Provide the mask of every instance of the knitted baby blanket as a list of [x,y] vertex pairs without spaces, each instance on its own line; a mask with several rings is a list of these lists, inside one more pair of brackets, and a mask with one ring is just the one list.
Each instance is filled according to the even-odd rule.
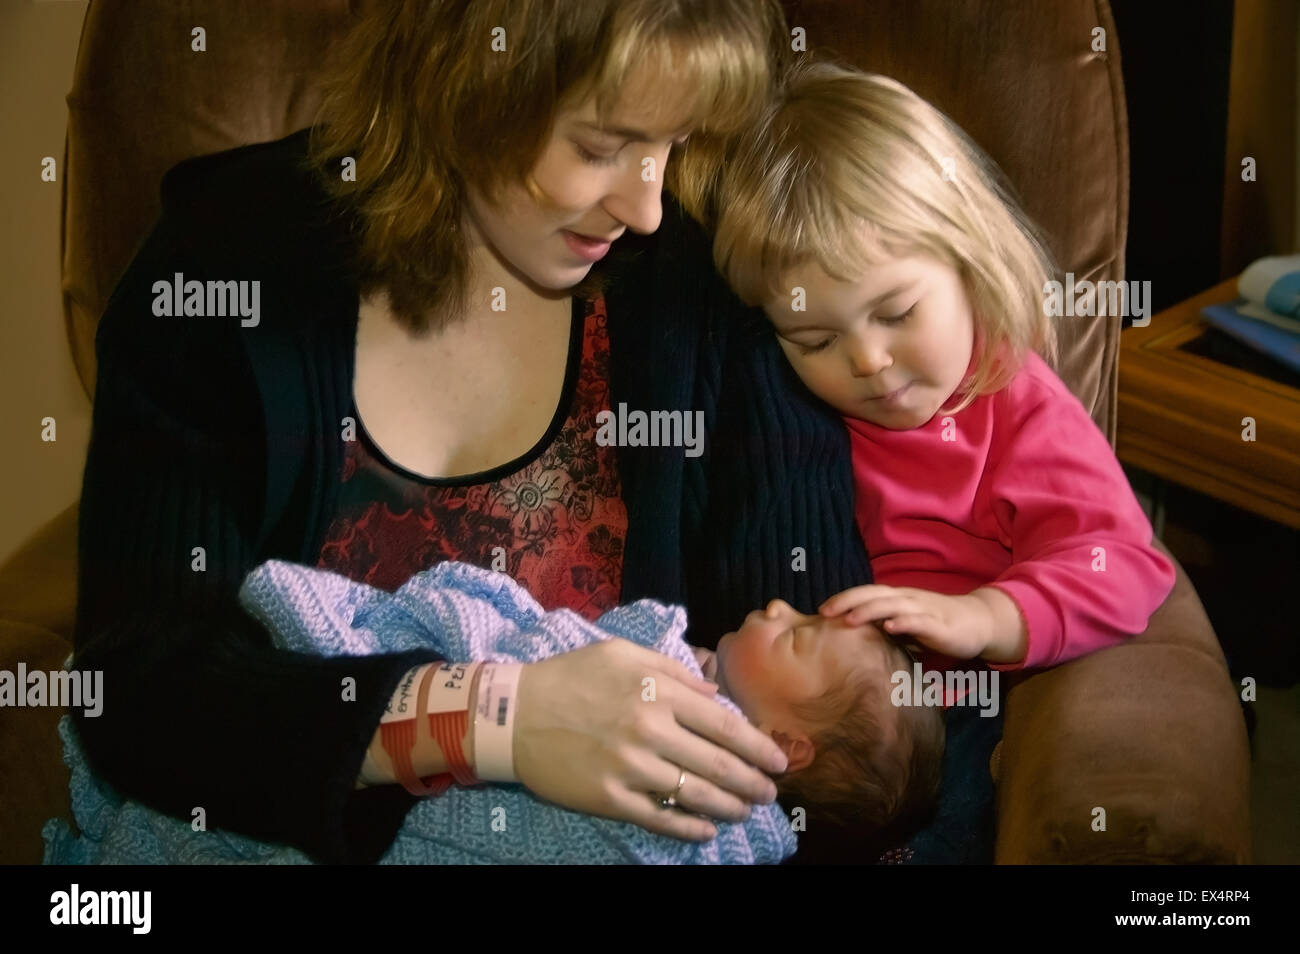
[[[248,574],[238,595],[242,606],[265,625],[280,648],[327,656],[376,654],[428,647],[452,661],[530,662],[613,638],[623,638],[675,658],[697,674],[701,672],[684,637],[685,610],[646,599],[610,610],[592,623],[570,610],[546,611],[511,577],[462,563],[443,563],[417,574],[392,594],[327,570],[272,559]],[[536,797],[522,785],[491,784],[465,788],[455,785],[441,795],[423,799],[412,808],[381,864],[774,864],[794,853],[797,842],[790,822],[778,804],[756,805],[744,823],[716,823],[718,837],[707,843],[686,842],[649,832],[636,825],[572,812]],[[310,858],[294,847],[263,842],[219,829],[195,832],[190,824],[121,797],[91,773],[69,716],[59,722],[71,779],[72,806],[83,836],[77,838],[63,821],[52,818],[44,828],[46,864],[259,863],[310,863]],[[719,704],[738,712],[734,702],[719,693]]]

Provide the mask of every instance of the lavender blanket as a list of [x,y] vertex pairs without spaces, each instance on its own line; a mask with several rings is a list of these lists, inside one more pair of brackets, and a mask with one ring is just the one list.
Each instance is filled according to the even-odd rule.
[[[247,575],[239,595],[245,610],[265,624],[281,648],[327,656],[375,654],[430,647],[452,661],[530,662],[612,638],[624,638],[677,659],[698,675],[700,669],[683,637],[686,624],[684,609],[644,600],[608,611],[593,623],[568,610],[546,611],[511,577],[461,563],[444,563],[417,574],[391,594],[332,572],[281,561],[268,561]],[[745,823],[718,823],[718,836],[709,843],[691,843],[653,834],[635,825],[574,813],[538,798],[521,785],[488,785],[465,788],[454,786],[443,795],[422,800],[411,810],[381,864],[569,864],[775,864],[796,851],[796,837],[780,805],[756,806]],[[72,805],[83,836],[77,838],[60,819],[51,820],[44,828],[47,864],[123,863],[310,863],[299,850],[217,830],[194,832],[190,824],[124,799],[90,773],[70,719],[66,715],[59,725],[71,774]],[[719,695],[719,703],[738,712],[732,701]]]

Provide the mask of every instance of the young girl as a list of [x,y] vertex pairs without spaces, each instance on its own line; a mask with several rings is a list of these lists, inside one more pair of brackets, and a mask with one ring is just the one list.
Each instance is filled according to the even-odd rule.
[[812,392],[841,412],[849,429],[857,493],[856,514],[877,583],[844,590],[821,605],[823,615],[846,614],[846,622],[882,621],[886,631],[924,644],[927,669],[978,656],[998,670],[1051,666],[1108,646],[1140,631],[1173,587],[1174,567],[1152,544],[1152,532],[1103,434],[1037,351],[1053,360],[1056,337],[1043,308],[1044,285],[1053,269],[1034,229],[999,184],[993,164],[951,121],[898,82],[826,64],[792,70],[751,145],[727,167],[719,192],[714,260],[743,301],[764,308],[795,371]]

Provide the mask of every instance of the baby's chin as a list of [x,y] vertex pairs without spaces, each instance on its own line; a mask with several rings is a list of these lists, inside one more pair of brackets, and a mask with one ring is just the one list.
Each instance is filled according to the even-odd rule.
[[714,676],[714,680],[718,686],[717,697],[724,697],[729,700],[739,708],[741,712],[750,723],[756,725],[758,721],[735,697],[731,689],[727,684],[723,667],[719,666]]
[[738,706],[747,719],[753,724],[758,724],[756,720],[735,695],[732,688],[727,681],[727,665],[726,665],[724,644],[729,637],[734,637],[735,633],[729,633],[720,639],[716,651],[716,670],[712,680],[718,684],[718,695],[725,696]]

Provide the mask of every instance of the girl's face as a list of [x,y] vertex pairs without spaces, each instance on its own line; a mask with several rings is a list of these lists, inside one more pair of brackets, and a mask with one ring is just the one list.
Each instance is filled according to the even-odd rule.
[[784,283],[788,290],[801,285],[806,291],[806,311],[791,310],[792,298],[771,300],[763,307],[778,332],[778,340],[796,372],[811,391],[842,414],[896,430],[916,428],[926,423],[947,403],[971,368],[974,343],[974,317],[962,280],[954,269],[928,256],[890,257],[870,266],[860,280],[840,283],[812,262],[792,271]]
[[613,112],[604,129],[598,126],[595,100],[558,112],[548,143],[532,171],[532,180],[545,196],[540,205],[520,182],[512,185],[493,206],[475,189],[469,189],[468,229],[471,249],[487,251],[500,265],[539,289],[558,291],[578,284],[624,230],[650,234],[660,226],[663,173],[673,145],[679,145],[690,130],[681,127],[682,111],[672,104],[665,105],[662,90],[650,96],[647,82],[634,80],[620,107]]

